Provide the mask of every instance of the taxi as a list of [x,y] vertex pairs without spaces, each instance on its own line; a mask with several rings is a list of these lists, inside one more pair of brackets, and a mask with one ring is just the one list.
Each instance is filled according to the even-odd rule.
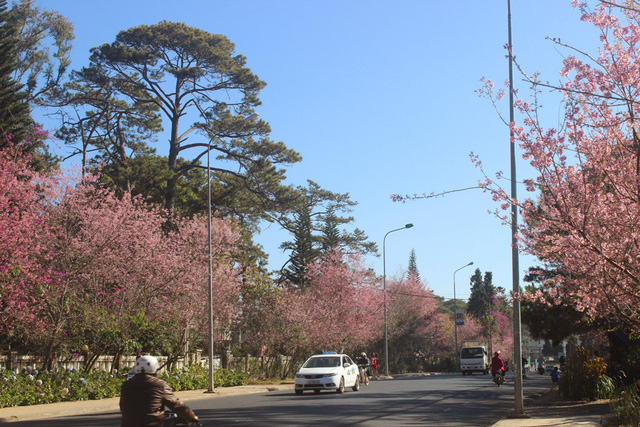
[[317,393],[323,390],[334,390],[338,393],[343,393],[346,387],[350,387],[354,392],[360,389],[359,371],[357,366],[348,355],[334,352],[325,352],[325,353],[312,356],[304,363],[296,374],[294,382],[295,386],[295,393],[300,396],[304,391],[311,390]]

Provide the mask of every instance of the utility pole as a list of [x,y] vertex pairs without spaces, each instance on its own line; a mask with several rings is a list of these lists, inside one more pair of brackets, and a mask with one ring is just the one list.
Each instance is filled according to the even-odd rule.
[[[513,293],[514,297],[513,302],[513,336],[514,334],[513,363],[516,368],[515,372],[514,391],[514,417],[525,417],[523,403],[523,376],[521,330],[520,303],[517,297],[520,293],[519,278],[519,257],[517,243],[517,238],[518,224],[517,220],[518,210],[515,202],[517,199],[516,168],[515,159],[516,161],[514,134],[511,128],[510,129],[511,203],[511,222],[512,244],[512,277]],[[513,50],[511,26],[511,9],[510,0],[507,0],[508,12],[508,38],[509,60],[509,103],[510,127],[514,122],[514,111],[513,62]]]

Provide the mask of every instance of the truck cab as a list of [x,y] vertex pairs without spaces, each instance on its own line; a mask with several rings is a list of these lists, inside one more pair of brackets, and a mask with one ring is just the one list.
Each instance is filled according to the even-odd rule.
[[470,375],[474,372],[480,372],[484,374],[488,374],[490,367],[490,362],[488,352],[488,347],[486,343],[478,341],[465,341],[461,350],[460,357],[460,366],[463,375]]

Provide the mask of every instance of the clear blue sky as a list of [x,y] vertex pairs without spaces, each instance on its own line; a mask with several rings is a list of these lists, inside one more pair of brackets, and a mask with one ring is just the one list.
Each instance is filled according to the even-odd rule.
[[[359,204],[354,211],[355,224],[381,247],[385,232],[413,222],[414,228],[389,234],[386,246],[386,269],[388,278],[406,268],[411,249],[415,249],[419,272],[438,296],[453,298],[453,271],[473,260],[474,265],[456,273],[456,297],[469,297],[469,277],[475,268],[493,272],[494,284],[512,289],[510,229],[487,212],[496,207],[488,194],[475,190],[401,204],[390,201],[390,194],[427,193],[474,186],[481,177],[468,158],[472,150],[480,156],[488,172],[509,171],[509,134],[490,103],[476,95],[482,76],[502,83],[508,78],[504,46],[507,42],[507,0],[361,0],[112,0],[104,3],[84,0],[35,0],[38,7],[57,10],[73,22],[76,36],[72,68],[87,65],[89,48],[114,41],[118,31],[167,19],[227,36],[236,46],[236,52],[247,57],[249,68],[268,84],[261,94],[260,116],[271,124],[273,138],[300,152],[304,161],[288,169],[288,181],[303,186],[308,178],[333,192],[348,193]],[[544,37],[560,37],[563,41],[595,53],[597,38],[590,25],[580,21],[569,0],[512,1],[514,54],[527,72],[541,71],[545,80],[557,81],[563,53]],[[287,258],[277,247],[290,237],[273,225],[256,238],[270,255],[270,268],[279,268]],[[558,100],[551,98],[545,106],[551,127],[556,124],[560,113]],[[525,161],[518,159],[518,180],[530,175]],[[369,265],[382,275],[382,257],[369,257]],[[516,73],[516,87],[526,93],[527,86]],[[520,256],[521,271],[531,264],[531,259]]]

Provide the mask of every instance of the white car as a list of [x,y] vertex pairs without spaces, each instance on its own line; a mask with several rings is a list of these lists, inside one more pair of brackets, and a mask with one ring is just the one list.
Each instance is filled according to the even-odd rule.
[[300,395],[306,390],[313,390],[316,394],[323,390],[334,390],[338,393],[343,393],[346,387],[350,387],[354,391],[358,391],[360,387],[359,371],[357,366],[348,355],[331,352],[327,352],[322,354],[312,356],[301,366],[300,370],[296,373],[294,382],[295,386],[295,393]]

